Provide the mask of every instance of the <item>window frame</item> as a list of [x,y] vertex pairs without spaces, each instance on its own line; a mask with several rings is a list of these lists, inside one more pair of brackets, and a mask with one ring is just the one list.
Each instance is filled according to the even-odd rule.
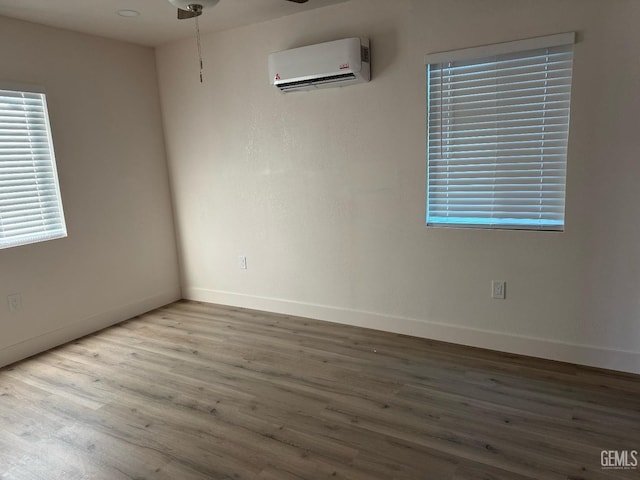
[[[515,222],[497,219],[495,223],[491,223],[491,217],[487,217],[487,223],[479,223],[463,222],[464,216],[454,217],[461,221],[443,222],[434,222],[429,220],[435,217],[429,215],[431,184],[429,175],[431,165],[430,161],[431,135],[431,78],[430,65],[440,65],[448,63],[481,60],[491,57],[522,53],[524,59],[529,52],[548,48],[571,46],[572,62],[569,89],[569,101],[571,96],[570,90],[573,83],[573,47],[576,37],[575,31],[558,34],[469,48],[427,54],[424,59],[425,65],[427,93],[426,137],[426,163],[427,175],[426,179],[425,212],[426,227],[431,228],[465,228],[503,230],[564,231],[566,224],[566,171],[568,160],[568,152],[564,156],[564,186],[562,200],[562,223],[558,225],[544,224],[536,225],[528,222],[532,221],[521,215]],[[570,126],[570,104],[567,108],[566,139],[568,145]],[[493,160],[494,164],[499,165],[498,157],[486,157]],[[521,189],[519,196],[525,191]]]

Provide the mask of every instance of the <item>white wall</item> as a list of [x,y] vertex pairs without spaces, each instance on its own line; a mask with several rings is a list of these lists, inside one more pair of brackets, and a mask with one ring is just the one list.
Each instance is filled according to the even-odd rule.
[[[204,37],[205,84],[198,84],[196,49],[191,39],[157,49],[160,86],[178,232],[184,295],[188,298],[270,310],[414,334],[466,344],[624,370],[640,372],[640,187],[640,135],[636,132],[640,110],[640,3],[629,0],[352,0],[348,3]],[[577,30],[568,179],[566,231],[562,233],[425,228],[425,116],[424,53]],[[269,86],[266,63],[269,52],[349,36],[370,36],[372,46],[373,80],[370,84],[286,95]],[[507,280],[507,301],[490,299],[490,280]],[[242,272],[236,263],[239,254],[247,255],[249,268]]]
[[[0,17],[0,81],[36,83],[46,88],[59,176],[69,238],[21,247],[0,250],[0,366],[180,298],[179,281],[154,55],[151,49],[27,23]],[[15,293],[23,294],[23,310],[17,313],[9,313],[6,296]]]

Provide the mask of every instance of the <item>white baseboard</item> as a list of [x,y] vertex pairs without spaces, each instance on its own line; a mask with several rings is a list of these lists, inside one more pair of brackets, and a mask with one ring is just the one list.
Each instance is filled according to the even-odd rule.
[[601,368],[640,374],[640,352],[611,349],[602,347],[569,343],[555,340],[510,334],[402,317],[394,317],[371,312],[298,302],[274,298],[255,296],[197,288],[183,288],[183,295],[185,299],[253,309],[322,320],[442,341],[493,350]]
[[74,321],[60,328],[0,349],[0,367],[10,364],[97,331],[180,299],[181,295],[180,289],[176,289],[160,293],[129,304],[120,306],[101,313],[96,314],[84,319]]

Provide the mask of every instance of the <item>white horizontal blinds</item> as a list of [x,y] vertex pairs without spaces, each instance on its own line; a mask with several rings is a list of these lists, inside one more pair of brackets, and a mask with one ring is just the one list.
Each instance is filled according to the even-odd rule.
[[0,90],[0,249],[67,236],[59,189],[45,97],[45,94],[8,90]]
[[468,60],[462,60],[428,65],[429,99],[428,130],[428,179],[427,224],[432,225],[451,225],[508,228],[562,230],[564,225],[566,166],[572,70],[573,48],[571,44]]

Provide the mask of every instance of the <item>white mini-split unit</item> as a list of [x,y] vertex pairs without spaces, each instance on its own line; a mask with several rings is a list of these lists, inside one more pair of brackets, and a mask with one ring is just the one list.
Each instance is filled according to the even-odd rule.
[[368,82],[370,78],[370,52],[368,39],[353,38],[339,40],[302,47],[270,54],[268,60],[271,83],[284,92],[288,92],[347,85],[355,83]]

